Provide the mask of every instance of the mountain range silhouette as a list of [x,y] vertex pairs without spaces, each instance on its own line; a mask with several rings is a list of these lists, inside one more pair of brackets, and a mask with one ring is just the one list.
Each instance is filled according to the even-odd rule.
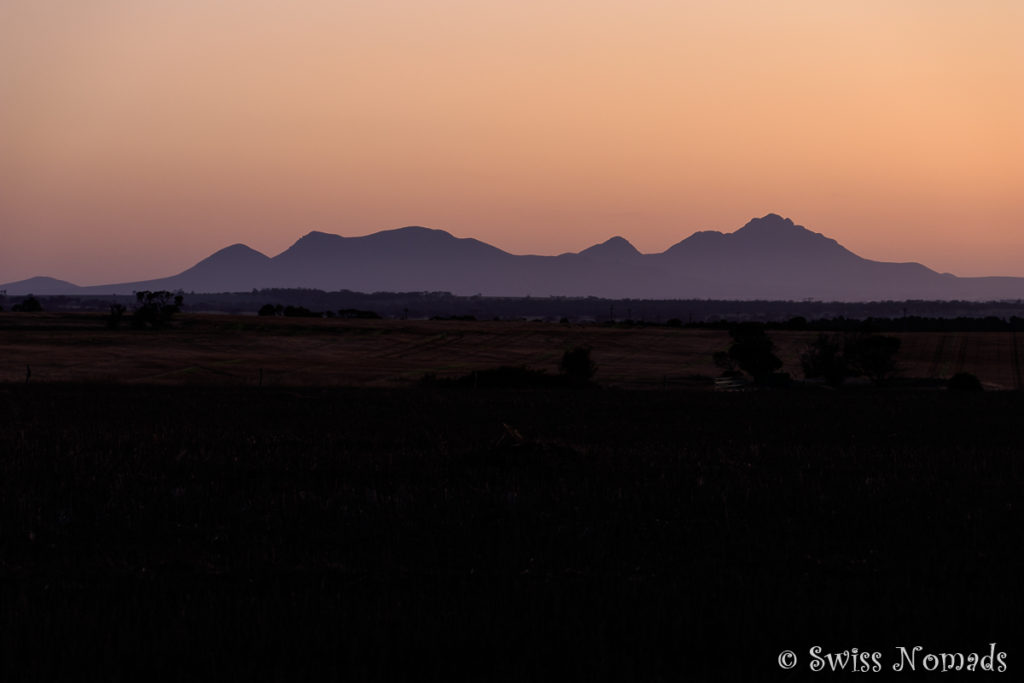
[[273,258],[240,243],[219,250],[178,275],[153,280],[82,287],[46,276],[0,285],[9,294],[129,294],[134,291],[162,289],[192,292],[227,292],[271,288],[309,288],[330,291],[446,291],[458,295],[517,296],[593,296],[611,298],[787,300],[810,299],[854,301],[922,299],[939,300],[995,300],[1024,298],[1024,278],[1004,277],[963,278],[934,271],[918,263],[892,263],[864,259],[829,238],[773,213],[754,219],[735,232],[699,231],[659,253],[643,254],[620,235],[575,253],[553,256],[515,255],[475,239],[455,237],[446,231],[412,226],[351,238],[313,230]]

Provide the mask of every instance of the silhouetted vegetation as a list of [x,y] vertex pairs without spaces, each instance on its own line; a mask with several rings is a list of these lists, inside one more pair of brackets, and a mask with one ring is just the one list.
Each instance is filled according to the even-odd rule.
[[572,384],[579,386],[589,384],[598,369],[597,364],[591,359],[591,347],[583,345],[564,351],[559,367],[560,371],[568,380]]
[[953,375],[947,383],[947,387],[950,391],[966,393],[983,392],[983,387],[978,377],[972,373],[960,372]]
[[381,319],[381,316],[377,313],[373,311],[356,309],[352,308],[348,308],[346,309],[339,309],[337,312],[337,317],[345,319]]
[[[190,309],[234,313],[254,313],[267,303],[305,307],[313,312],[346,309],[371,310],[386,318],[426,319],[435,316],[473,316],[479,320],[528,318],[556,322],[565,317],[571,323],[607,322],[610,310],[621,311],[638,323],[722,329],[744,321],[765,323],[768,330],[779,329],[823,331],[901,332],[970,331],[1024,331],[1024,301],[977,302],[957,301],[900,301],[866,302],[689,300],[618,300],[593,297],[512,297],[456,296],[446,292],[328,292],[310,289],[266,289],[234,293],[188,293]],[[111,299],[110,295],[39,296],[46,310],[85,310],[106,311]],[[115,300],[129,306],[133,298],[126,296]]]
[[838,386],[851,374],[845,353],[845,338],[841,335],[820,333],[814,341],[808,343],[807,349],[800,356],[801,364],[805,378],[823,378],[829,386]]
[[43,311],[43,306],[37,298],[31,295],[30,295],[21,302],[12,306],[12,312],[23,312],[30,313]]
[[[728,359],[740,369],[748,374],[759,384],[765,384],[773,374],[782,367],[782,361],[774,354],[774,344],[765,332],[764,326],[757,323],[743,323],[729,329],[732,344],[728,350]],[[723,363],[723,357],[716,354],[713,360],[721,367]]]
[[267,303],[260,307],[257,313],[261,316],[273,316],[294,317],[315,318],[320,317],[350,319],[380,319],[380,315],[372,311],[351,308],[339,309],[336,313],[332,309],[322,312],[314,311],[302,306],[298,306]]
[[115,303],[110,305],[110,312],[105,325],[110,329],[120,329],[122,323],[127,309],[123,304]]
[[324,317],[323,312],[316,312],[302,306],[290,306],[284,306],[281,314],[285,317],[316,318]]
[[182,309],[184,296],[180,293],[175,294],[166,290],[154,291],[145,290],[136,292],[136,306],[133,312],[132,319],[132,327],[157,329],[167,326],[175,315]]
[[871,334],[821,334],[809,344],[799,359],[806,378],[823,378],[830,386],[839,386],[847,377],[864,376],[876,384],[881,384],[893,378],[899,371],[896,355],[901,345],[900,338]]
[[845,354],[849,367],[854,374],[865,376],[876,384],[882,384],[891,379],[898,373],[899,367],[896,361],[896,355],[901,345],[901,340],[896,337],[871,334],[867,335],[854,335],[846,339]]

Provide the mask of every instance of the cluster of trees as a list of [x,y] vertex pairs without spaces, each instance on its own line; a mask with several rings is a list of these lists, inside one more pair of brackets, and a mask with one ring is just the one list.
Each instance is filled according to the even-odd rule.
[[[1012,315],[1005,319],[990,315],[983,317],[971,317],[963,316],[947,318],[912,316],[893,318],[870,317],[862,319],[841,316],[808,320],[801,316],[793,317],[783,321],[768,321],[763,323],[766,330],[820,331],[872,333],[899,332],[959,332],[980,331],[997,332],[1020,331],[1024,330],[1024,318]],[[737,323],[726,321],[688,323],[685,327],[705,329],[731,329]],[[678,320],[669,320],[666,324],[672,326],[679,326],[683,323]]]
[[[821,334],[807,345],[800,359],[805,378],[820,378],[832,386],[838,386],[851,377],[866,377],[876,384],[882,384],[895,376],[898,371],[896,356],[901,344],[899,337],[854,332],[850,333]],[[715,364],[727,374],[747,373],[759,385],[777,385],[789,383],[789,373],[780,373],[783,363],[775,353],[775,344],[768,336],[764,325],[759,323],[744,323],[730,328],[732,342],[729,350],[714,353]]]
[[822,378],[830,386],[839,386],[848,377],[864,376],[876,384],[882,384],[896,375],[898,368],[895,358],[902,341],[897,337],[861,333],[831,334],[821,333],[814,341],[810,342],[800,359],[805,378]]
[[265,304],[258,311],[258,316],[280,316],[287,317],[328,318],[363,319],[380,319],[381,316],[374,312],[350,308],[335,311],[329,310],[321,312],[311,310],[303,306]]
[[[21,302],[12,306],[12,312],[40,312],[44,310],[39,300],[34,295],[30,295]],[[2,307],[0,307],[0,311],[3,311]]]
[[[144,290],[136,292],[136,303],[130,319],[132,327],[138,329],[160,329],[170,324],[172,317],[180,311],[184,304],[184,297],[182,293],[174,293],[164,290],[154,291]],[[127,312],[127,307],[120,303],[110,304],[110,314],[107,320],[107,326],[111,329],[119,329]]]

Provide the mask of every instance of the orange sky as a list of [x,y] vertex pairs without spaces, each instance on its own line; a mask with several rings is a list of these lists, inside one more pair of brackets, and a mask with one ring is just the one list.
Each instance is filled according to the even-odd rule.
[[1024,274],[1024,4],[1017,0],[804,0],[693,2],[675,0],[110,0],[6,0],[0,8],[0,283],[45,273],[84,285],[172,275],[227,244],[243,242],[272,256],[312,229],[352,236],[415,223],[481,239],[518,254],[575,251],[619,233],[645,252],[661,251],[699,229],[735,230],[752,217],[775,212],[836,239],[862,256],[883,260],[915,260],[959,275]]

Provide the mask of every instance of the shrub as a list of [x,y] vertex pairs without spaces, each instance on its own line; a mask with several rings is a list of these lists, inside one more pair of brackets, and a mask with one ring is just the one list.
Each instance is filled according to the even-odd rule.
[[947,388],[951,391],[967,393],[983,391],[983,387],[977,376],[971,373],[961,372],[952,376],[947,384]]
[[591,348],[587,346],[578,346],[564,352],[560,364],[560,370],[572,384],[586,384],[590,382],[597,370],[597,365],[591,358]]
[[258,316],[273,316],[280,315],[282,311],[282,306],[277,304],[277,306],[268,303],[262,306],[258,311]]

